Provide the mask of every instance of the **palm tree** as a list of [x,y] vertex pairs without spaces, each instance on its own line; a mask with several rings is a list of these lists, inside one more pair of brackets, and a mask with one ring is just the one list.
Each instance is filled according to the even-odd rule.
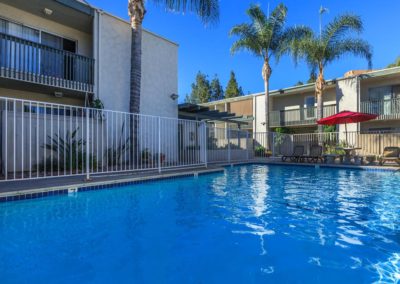
[[[281,56],[289,51],[290,42],[296,39],[299,40],[306,35],[309,29],[301,26],[297,27],[285,28],[285,24],[287,16],[287,7],[280,3],[267,17],[258,5],[251,5],[247,13],[252,23],[246,23],[234,26],[230,32],[230,36],[237,36],[238,40],[234,42],[231,48],[231,53],[235,53],[240,50],[245,50],[249,51],[256,56],[263,59],[262,73],[262,77],[264,81],[265,93],[265,122],[266,132],[268,133],[270,129],[269,118],[269,82],[272,70],[270,61],[273,56],[277,62]],[[269,149],[269,143],[267,140],[266,145]]]
[[[348,36],[352,32],[361,33],[363,29],[363,25],[360,17],[355,15],[345,14],[335,18],[334,20],[323,28],[318,36],[310,30],[307,36],[295,41],[291,42],[290,50],[297,64],[299,58],[304,58],[311,70],[312,75],[318,71],[318,74],[315,84],[315,94],[317,101],[317,119],[323,118],[323,94],[326,84],[324,77],[324,71],[327,65],[341,58],[345,55],[350,54],[366,58],[368,62],[368,68],[370,69],[372,65],[372,55],[371,46],[365,41],[359,38]],[[319,126],[317,131],[322,132],[323,130],[322,126]]]
[[[128,0],[128,12],[130,19],[132,31],[131,42],[131,60],[130,83],[130,96],[129,109],[131,113],[140,113],[141,82],[141,77],[142,69],[141,65],[142,53],[142,25],[146,11],[145,8],[145,0]],[[156,4],[163,4],[168,9],[174,11],[185,12],[186,10],[194,12],[199,16],[204,23],[212,23],[219,19],[219,0],[150,0]],[[134,137],[131,141],[131,154],[133,159],[135,160],[138,158],[133,154],[138,145],[137,134],[139,120],[137,116],[131,116],[130,125],[130,132]]]
[[[131,59],[131,73],[130,96],[130,112],[135,113],[139,113],[140,109],[141,73],[141,66],[142,32],[142,23],[146,12],[145,7],[145,0],[128,0],[128,11],[130,18],[132,30]],[[184,12],[187,10],[194,12],[201,18],[204,23],[210,23],[216,21],[219,16],[219,0],[151,0],[156,4],[162,4],[169,10],[173,11]]]

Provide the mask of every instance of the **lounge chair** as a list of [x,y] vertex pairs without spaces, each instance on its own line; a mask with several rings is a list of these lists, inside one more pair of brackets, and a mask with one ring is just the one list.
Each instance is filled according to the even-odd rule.
[[307,158],[307,162],[312,163],[318,163],[318,161],[321,161],[322,164],[324,160],[322,154],[323,150],[322,146],[318,145],[314,145],[310,147],[310,153],[309,155],[304,157],[306,160]]
[[286,155],[282,156],[282,162],[284,162],[288,159],[290,159],[291,162],[299,162],[302,158],[304,154],[304,146],[295,146],[293,151],[292,155]]
[[386,161],[387,162],[389,161],[391,162],[395,162],[399,164],[400,166],[400,147],[395,147],[391,146],[389,147],[385,147],[382,155],[379,159],[379,165],[384,165]]

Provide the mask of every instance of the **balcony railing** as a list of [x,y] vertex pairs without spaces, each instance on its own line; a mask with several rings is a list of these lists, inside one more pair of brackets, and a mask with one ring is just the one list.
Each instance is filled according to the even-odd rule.
[[61,88],[85,92],[93,92],[94,64],[94,59],[83,56],[70,52],[54,48],[38,43],[1,33],[0,34],[0,77],[18,80],[45,85],[53,87]]
[[[271,127],[292,126],[315,125],[316,123],[317,107],[312,107],[310,108],[302,108],[293,110],[289,110],[275,111],[270,112],[270,123]],[[336,105],[331,105],[329,106],[324,106],[323,113],[325,117],[332,115],[336,113]]]
[[361,111],[367,113],[375,114],[379,115],[378,120],[383,120],[400,119],[400,98],[396,98],[394,99],[385,100],[369,101],[362,101],[361,104]]

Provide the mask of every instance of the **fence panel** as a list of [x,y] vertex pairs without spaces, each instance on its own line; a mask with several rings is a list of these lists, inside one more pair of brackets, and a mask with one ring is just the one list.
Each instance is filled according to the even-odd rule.
[[78,175],[100,174],[133,171],[156,170],[178,167],[198,166],[206,164],[205,133],[205,123],[196,121],[150,116],[120,112],[22,100],[5,98],[0,98],[0,180],[10,180]]

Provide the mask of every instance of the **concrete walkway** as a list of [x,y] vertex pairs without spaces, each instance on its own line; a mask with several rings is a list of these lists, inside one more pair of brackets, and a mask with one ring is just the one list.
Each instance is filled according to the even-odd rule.
[[83,176],[75,176],[59,177],[25,180],[19,180],[0,182],[0,197],[10,196],[11,195],[31,193],[42,191],[60,190],[67,189],[73,189],[81,187],[87,187],[101,185],[110,185],[118,183],[135,182],[146,180],[170,178],[189,175],[210,173],[223,171],[224,169],[220,166],[215,165],[206,167],[186,168],[166,170],[161,173],[157,171],[113,174],[105,175],[96,175],[92,176],[90,181],[85,181]]

